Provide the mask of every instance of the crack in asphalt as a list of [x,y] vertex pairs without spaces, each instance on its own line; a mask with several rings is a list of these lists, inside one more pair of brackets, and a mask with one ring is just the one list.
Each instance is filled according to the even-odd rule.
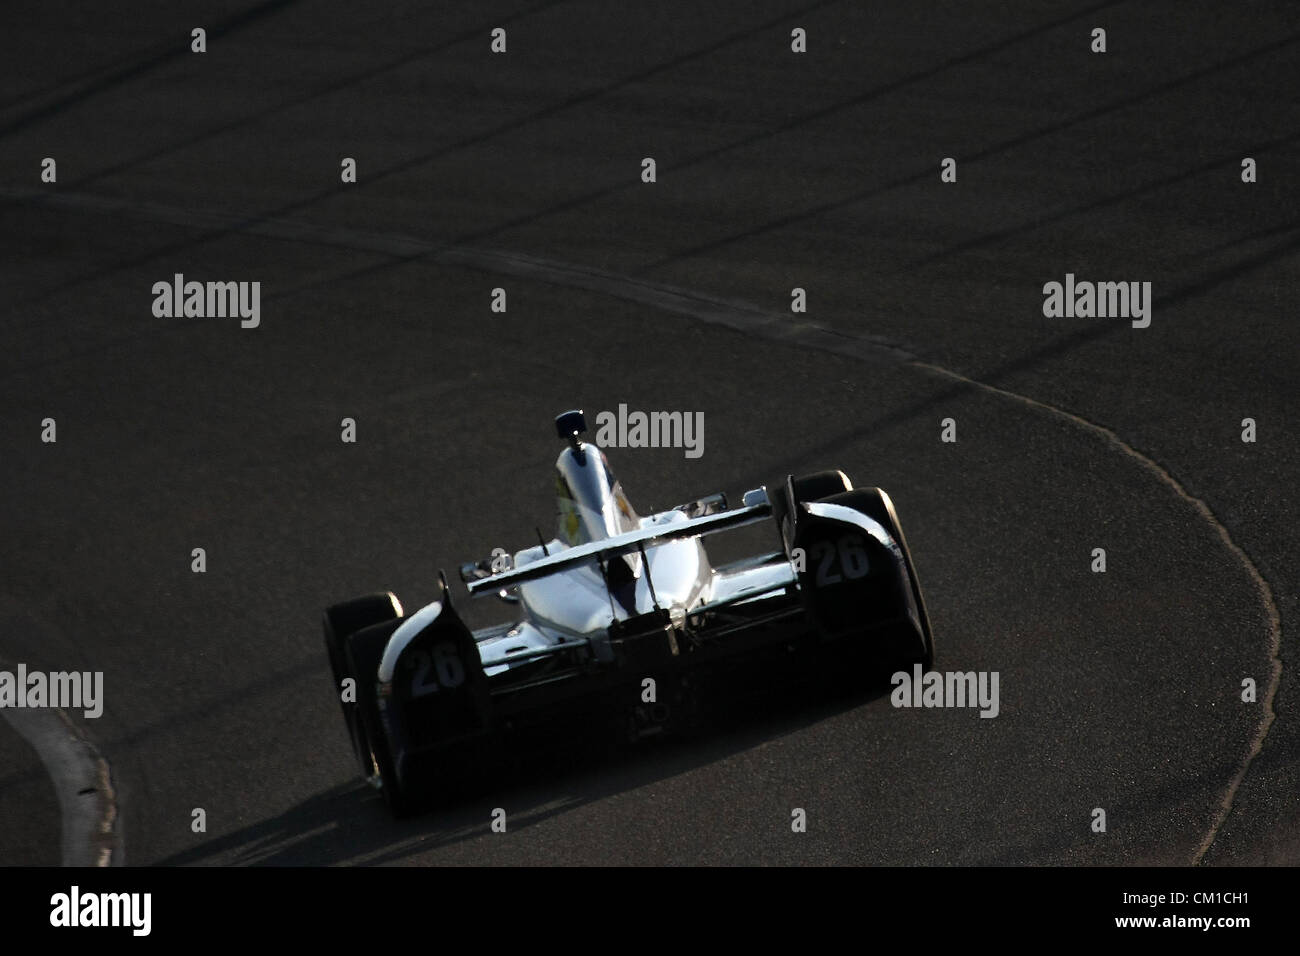
[[1057,416],[1102,438],[1110,445],[1137,462],[1194,509],[1215,531],[1225,546],[1243,566],[1251,578],[1269,619],[1269,651],[1271,676],[1263,697],[1264,715],[1252,738],[1250,747],[1224,791],[1215,819],[1190,861],[1192,865],[1201,864],[1233,809],[1236,795],[1276,718],[1274,702],[1281,678],[1281,620],[1271,587],[1258,567],[1205,502],[1193,495],[1164,467],[1126,442],[1113,430],[1058,407],[1015,392],[972,379],[941,366],[914,360],[907,364],[926,372],[1009,398]]

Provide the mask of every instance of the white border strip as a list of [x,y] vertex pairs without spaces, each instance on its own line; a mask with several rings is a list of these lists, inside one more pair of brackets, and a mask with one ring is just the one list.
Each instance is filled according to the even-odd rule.
[[122,864],[121,835],[117,832],[118,812],[116,795],[109,766],[97,749],[78,729],[60,708],[0,708],[0,713],[19,735],[31,745],[44,765],[53,785],[61,810],[61,864],[66,867],[104,867]]

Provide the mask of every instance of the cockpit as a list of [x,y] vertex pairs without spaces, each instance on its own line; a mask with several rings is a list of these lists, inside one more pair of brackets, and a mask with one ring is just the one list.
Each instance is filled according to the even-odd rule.
[[639,529],[639,519],[629,503],[602,450],[594,445],[582,442],[575,448],[564,448],[556,462],[556,491],[558,511],[558,538],[572,547]]

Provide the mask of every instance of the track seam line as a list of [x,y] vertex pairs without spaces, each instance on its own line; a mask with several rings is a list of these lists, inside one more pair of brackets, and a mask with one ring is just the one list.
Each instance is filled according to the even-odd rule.
[[1204,501],[1194,496],[1164,467],[1126,442],[1114,431],[1066,410],[1012,391],[972,379],[938,365],[920,361],[911,361],[906,364],[918,369],[1012,399],[1060,417],[1100,437],[1149,471],[1200,514],[1214,529],[1227,549],[1239,560],[1251,578],[1269,619],[1270,638],[1268,647],[1271,677],[1263,698],[1264,715],[1251,741],[1251,745],[1225,790],[1213,823],[1191,859],[1192,866],[1201,864],[1233,809],[1236,796],[1276,718],[1274,702],[1282,674],[1280,615],[1269,584],[1252,559],[1233,539],[1229,531]]

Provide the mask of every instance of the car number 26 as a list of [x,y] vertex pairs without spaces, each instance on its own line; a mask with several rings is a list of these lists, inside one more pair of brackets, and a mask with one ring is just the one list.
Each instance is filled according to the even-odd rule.
[[414,651],[410,660],[414,671],[411,687],[411,697],[418,697],[444,690],[454,689],[465,682],[465,668],[458,655],[454,644],[450,642],[443,642],[433,646],[430,652],[423,649]]
[[824,540],[813,543],[809,550],[809,559],[816,567],[816,585],[820,587],[839,583],[845,579],[857,579],[865,576],[869,571],[868,558],[862,539],[856,535],[847,535],[834,542]]

